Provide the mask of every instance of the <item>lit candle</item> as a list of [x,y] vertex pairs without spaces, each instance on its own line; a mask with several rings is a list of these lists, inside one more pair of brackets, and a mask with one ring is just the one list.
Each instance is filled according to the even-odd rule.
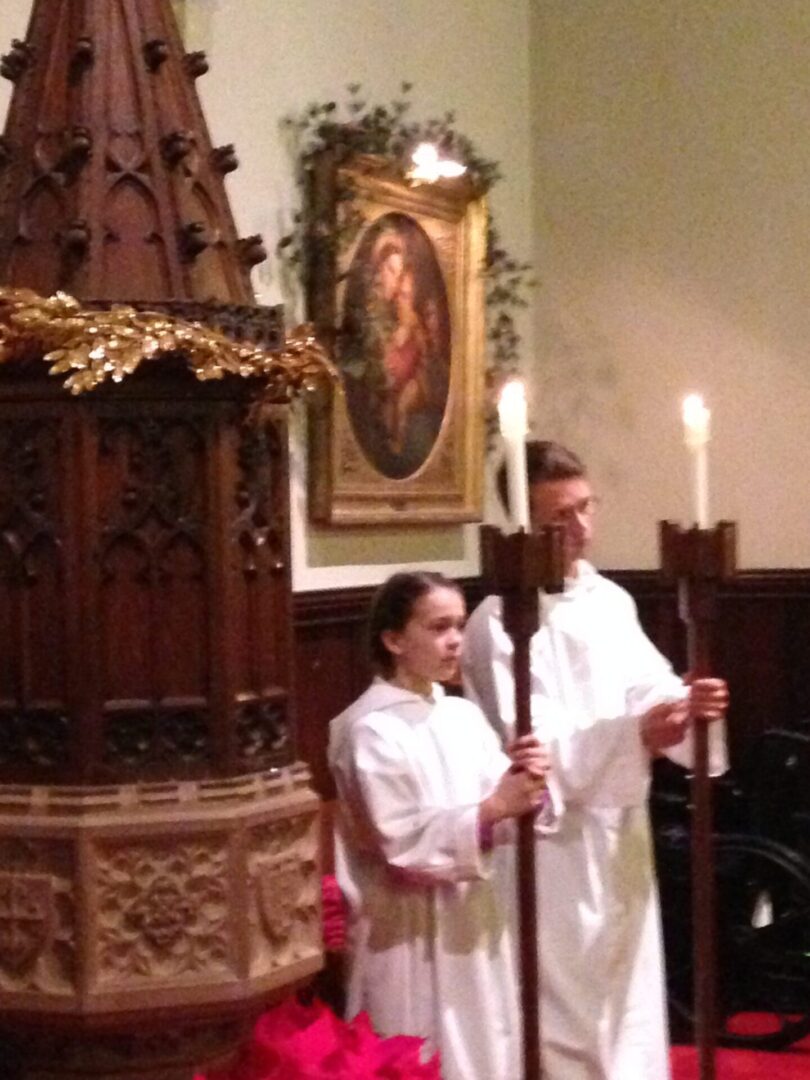
[[692,394],[684,399],[682,408],[685,442],[693,457],[693,493],[695,517],[698,527],[702,529],[709,527],[708,462],[708,450],[710,418],[711,414],[700,395]]
[[508,486],[509,503],[513,524],[519,529],[529,530],[529,509],[526,464],[526,438],[528,431],[526,398],[522,381],[515,379],[504,383],[498,403],[500,429],[505,445],[505,456]]

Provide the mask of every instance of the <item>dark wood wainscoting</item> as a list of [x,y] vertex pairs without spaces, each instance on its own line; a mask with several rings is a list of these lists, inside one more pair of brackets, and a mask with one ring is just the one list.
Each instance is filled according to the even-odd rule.
[[[733,763],[741,764],[747,749],[760,732],[773,725],[793,726],[810,717],[810,569],[754,571],[745,572],[721,592],[716,640],[716,669],[728,679],[732,692],[730,736]],[[330,799],[334,793],[326,764],[327,722],[363,691],[370,677],[365,644],[365,623],[373,587],[363,587],[300,593],[294,597],[296,693],[300,755],[311,764],[319,793]],[[622,571],[609,574],[635,597],[643,624],[655,643],[681,670],[683,665],[683,631],[678,619],[674,594],[653,571]],[[480,599],[482,589],[477,578],[463,582],[470,607]]]
[[[757,736],[772,726],[796,727],[810,718],[810,569],[745,571],[720,592],[714,652],[716,669],[729,683],[732,699],[729,715],[729,735],[732,764],[740,767]],[[642,622],[653,641],[672,660],[678,670],[683,670],[685,653],[683,628],[678,618],[674,591],[662,585],[656,572],[615,572],[609,575],[635,597]]]
[[365,622],[373,588],[348,588],[301,593],[294,596],[295,644],[294,670],[299,754],[312,767],[315,787],[326,800],[334,797],[334,788],[327,766],[326,755],[329,721],[363,691],[370,677],[365,644]]

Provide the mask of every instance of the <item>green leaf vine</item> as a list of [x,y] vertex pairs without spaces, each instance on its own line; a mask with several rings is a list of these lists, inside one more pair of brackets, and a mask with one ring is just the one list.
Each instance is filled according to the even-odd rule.
[[[434,143],[442,156],[457,160],[466,166],[466,178],[476,196],[485,195],[503,178],[499,163],[482,155],[468,137],[455,129],[455,114],[450,110],[440,117],[421,121],[412,119],[411,82],[401,83],[399,96],[387,104],[369,104],[359,83],[349,84],[345,102],[330,101],[310,104],[301,115],[287,117],[283,124],[290,138],[297,169],[296,179],[301,193],[301,208],[294,214],[292,230],[278,241],[277,251],[284,268],[301,283],[307,276],[308,246],[315,235],[320,254],[332,254],[351,241],[364,220],[359,212],[351,213],[354,193],[349,185],[338,190],[337,198],[345,203],[339,226],[311,216],[317,213],[306,199],[315,160],[329,150],[339,164],[357,155],[373,155],[386,159],[394,173],[404,177],[411,165],[411,155],[418,143]],[[487,353],[485,374],[487,393],[486,417],[488,440],[491,445],[497,426],[494,405],[502,383],[518,371],[521,343],[516,317],[528,304],[528,294],[535,285],[531,265],[512,256],[503,244],[490,210],[488,217],[484,279]]]

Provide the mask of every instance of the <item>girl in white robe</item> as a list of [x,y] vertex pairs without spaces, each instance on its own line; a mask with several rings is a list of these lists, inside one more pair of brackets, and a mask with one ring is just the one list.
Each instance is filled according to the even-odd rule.
[[350,965],[347,1004],[350,1017],[365,1009],[380,1035],[412,1034],[426,1038],[428,1054],[439,1050],[443,1080],[516,1080],[521,1076],[520,1021],[510,917],[496,891],[493,875],[507,871],[511,831],[501,823],[534,809],[543,798],[546,756],[534,738],[515,745],[512,758],[524,767],[515,771],[481,712],[467,700],[445,696],[437,681],[451,678],[457,665],[465,615],[463,598],[454,583],[434,574],[397,574],[379,590],[372,613],[371,644],[374,661],[381,675],[351,707],[331,722],[329,756],[340,800],[336,874],[349,904]]

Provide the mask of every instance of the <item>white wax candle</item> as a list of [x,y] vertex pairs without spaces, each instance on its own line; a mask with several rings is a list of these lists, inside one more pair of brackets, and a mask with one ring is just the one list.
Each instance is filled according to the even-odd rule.
[[693,502],[696,523],[700,529],[709,528],[708,461],[708,448],[711,411],[704,405],[702,397],[696,394],[691,394],[684,399],[682,408],[685,442],[693,457]]
[[528,431],[526,398],[523,383],[515,378],[504,384],[499,398],[498,407],[500,429],[505,445],[505,453],[510,511],[515,528],[529,530],[529,507],[526,468],[526,446],[525,442]]

